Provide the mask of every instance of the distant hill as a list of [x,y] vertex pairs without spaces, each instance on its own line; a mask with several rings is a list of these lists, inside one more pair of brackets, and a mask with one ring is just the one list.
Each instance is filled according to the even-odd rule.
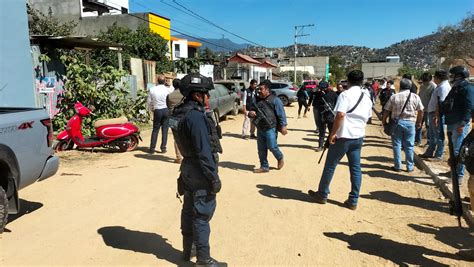
[[[181,35],[176,35],[176,37],[186,39],[190,41],[196,41],[202,43],[202,49],[208,48],[215,52],[230,52],[244,49],[248,47],[250,46],[247,44],[238,44],[226,38],[217,39],[207,38],[199,38],[201,39],[217,45],[215,45],[209,44],[196,39]],[[232,50],[233,51],[229,51],[226,49],[221,47],[224,47],[225,47]]]
[[[428,69],[436,63],[435,48],[442,36],[438,32],[430,35],[408,40],[404,40],[400,42],[381,49],[377,49],[357,46],[350,46],[346,45],[338,46],[321,46],[306,44],[298,44],[298,52],[307,56],[337,56],[343,59],[346,66],[352,64],[364,62],[384,61],[386,56],[393,55],[399,55],[402,62],[412,67],[423,69]],[[247,53],[253,56],[262,56],[270,54],[270,50],[274,53],[278,53],[280,57],[284,56],[292,57],[294,52],[293,45],[281,48],[272,48],[252,47],[242,50],[243,53]]]

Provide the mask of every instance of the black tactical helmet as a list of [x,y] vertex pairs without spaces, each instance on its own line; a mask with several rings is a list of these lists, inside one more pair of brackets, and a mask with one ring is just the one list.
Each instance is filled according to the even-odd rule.
[[400,82],[400,90],[404,90],[411,89],[412,83],[409,79],[405,78],[403,78]]
[[450,69],[449,72],[452,75],[454,75],[454,78],[462,77],[462,79],[468,78],[470,76],[469,72],[467,68],[461,65],[457,66],[456,66]]
[[329,86],[328,82],[324,81],[321,81],[319,84],[319,88],[322,89],[327,89]]
[[206,77],[198,73],[193,73],[185,76],[181,79],[179,91],[186,97],[188,96],[193,92],[207,92],[212,89],[214,89],[213,83],[211,79],[211,78]]

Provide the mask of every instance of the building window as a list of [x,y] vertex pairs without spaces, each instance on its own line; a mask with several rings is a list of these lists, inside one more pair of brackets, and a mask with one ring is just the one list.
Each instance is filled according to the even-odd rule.
[[180,58],[180,45],[178,44],[174,44],[174,54],[175,58]]

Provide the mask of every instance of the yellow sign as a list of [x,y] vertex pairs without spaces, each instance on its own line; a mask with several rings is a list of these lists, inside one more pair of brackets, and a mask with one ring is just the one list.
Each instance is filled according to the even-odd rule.
[[151,31],[159,35],[164,39],[169,41],[171,37],[170,24],[170,20],[166,18],[150,13],[149,14],[149,26]]

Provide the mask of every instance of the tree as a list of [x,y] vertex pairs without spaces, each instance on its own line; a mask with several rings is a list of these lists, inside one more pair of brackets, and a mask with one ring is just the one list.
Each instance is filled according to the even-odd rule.
[[178,72],[186,74],[189,73],[195,72],[199,72],[199,69],[200,63],[198,58],[181,58],[178,60],[174,61],[175,67],[177,71]]
[[[169,51],[168,42],[159,35],[150,31],[146,26],[141,26],[135,31],[128,28],[117,26],[115,24],[108,28],[106,32],[102,32],[99,36],[100,40],[121,44],[123,45],[123,49],[122,53],[125,59],[132,57],[140,58],[142,59],[156,61],[156,71],[159,73],[163,73],[171,70],[171,64],[168,55]],[[97,55],[96,60],[106,62],[113,62],[116,60],[106,55],[101,60],[100,55]]]
[[345,79],[345,74],[344,63],[341,57],[337,56],[332,56],[330,57],[329,58],[329,72],[331,73],[330,80],[330,84],[334,84],[343,79]]
[[413,77],[417,79],[419,79],[424,71],[416,68],[411,67],[405,64],[400,69],[399,67],[398,74],[400,76],[402,76],[406,74],[409,74]]
[[27,14],[32,17],[29,27],[29,31],[30,35],[39,35],[62,36],[67,36],[71,35],[74,29],[78,24],[78,23],[73,20],[68,21],[62,24],[58,19],[53,16],[52,12],[51,7],[49,8],[48,15],[46,15],[40,11],[31,7],[28,3],[27,5]]
[[204,61],[211,64],[217,59],[217,55],[210,49],[207,47],[200,53],[199,57]]
[[441,28],[437,31],[441,34],[441,39],[439,43],[436,48],[437,54],[440,57],[445,57],[445,64],[449,65],[456,60],[463,60],[465,64],[474,67],[474,65],[470,64],[468,60],[474,58],[474,14],[472,13],[462,20],[456,25],[449,25]]

